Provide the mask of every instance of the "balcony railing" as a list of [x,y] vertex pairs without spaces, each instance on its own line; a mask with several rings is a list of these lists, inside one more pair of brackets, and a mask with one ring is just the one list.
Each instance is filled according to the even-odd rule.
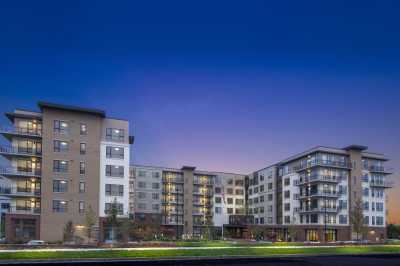
[[194,191],[193,192],[194,195],[207,196],[209,197],[213,195],[212,191],[196,191],[198,190]]
[[14,206],[10,206],[9,210],[8,208],[8,213],[17,214],[40,214],[40,208],[34,207],[15,206]]
[[40,177],[41,175],[41,170],[37,169],[25,169],[17,168],[13,167],[3,168],[0,167],[0,175],[20,176],[36,177]]
[[5,134],[13,134],[20,135],[37,137],[41,137],[42,133],[42,131],[38,129],[34,129],[23,127],[0,127],[0,133]]
[[193,201],[193,205],[200,206],[212,206],[212,201]]
[[368,170],[371,172],[385,172],[385,168],[383,166],[375,165],[370,165],[369,167],[368,165]]
[[162,193],[167,194],[183,194],[183,190],[175,189],[171,189],[169,190],[163,189]]
[[214,184],[213,180],[202,180],[194,179],[193,182],[193,184],[198,185],[203,185],[212,186]]
[[162,180],[163,182],[168,183],[184,183],[184,182],[183,178],[169,178],[163,177]]
[[320,212],[335,213],[339,211],[338,207],[326,207],[328,208],[321,207],[318,207],[314,208],[303,208],[298,211],[301,213],[318,212]]
[[21,155],[35,156],[39,156],[43,153],[41,152],[43,151],[32,148],[19,147],[5,146],[0,146],[0,153],[2,154]]
[[341,194],[335,191],[332,192],[311,192],[310,194],[300,195],[300,198],[315,197],[339,197],[340,195]]
[[313,175],[309,177],[301,177],[299,181],[299,184],[303,184],[313,182],[328,182],[337,183],[343,181],[341,180],[345,180],[345,177],[340,176],[336,176],[318,175]]
[[393,186],[393,183],[389,181],[377,180],[370,180],[369,184],[370,184],[371,187],[380,187],[389,188]]
[[295,171],[300,171],[316,166],[324,166],[333,167],[350,169],[351,168],[351,164],[349,162],[345,161],[332,161],[328,160],[314,159],[315,160],[308,161],[308,162],[295,167],[294,168]]
[[30,196],[28,197],[35,196],[40,196],[41,192],[40,189],[36,189],[19,187],[0,187],[0,194],[8,195],[13,196],[11,195],[20,196]]

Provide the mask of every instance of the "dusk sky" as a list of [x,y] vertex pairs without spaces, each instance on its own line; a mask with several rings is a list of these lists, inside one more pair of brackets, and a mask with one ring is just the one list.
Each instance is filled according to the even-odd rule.
[[[369,145],[370,151],[383,153],[392,160],[387,164],[395,173],[392,177],[400,187],[400,21],[400,1],[273,1],[142,1],[45,1],[8,1],[0,3],[0,113],[20,108],[37,110],[36,102],[40,100],[105,109],[108,116],[128,119],[131,123],[131,134],[136,137],[132,157],[132,163],[176,167],[192,164],[200,169],[235,172],[247,174],[309,148],[319,145],[341,147],[351,144]],[[389,217],[400,224],[400,188],[391,191]],[[7,124],[6,117],[0,117],[0,124]]]

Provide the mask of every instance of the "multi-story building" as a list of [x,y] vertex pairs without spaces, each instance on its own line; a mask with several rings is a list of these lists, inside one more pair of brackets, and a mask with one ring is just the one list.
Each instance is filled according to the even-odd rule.
[[20,241],[28,239],[42,239],[48,241],[58,241],[63,239],[63,228],[68,221],[72,221],[78,231],[84,229],[84,213],[90,207],[100,220],[106,215],[112,203],[118,204],[120,216],[128,215],[129,199],[129,165],[130,145],[134,139],[129,136],[129,125],[128,121],[106,117],[105,112],[101,110],[38,102],[40,112],[17,110],[6,114],[14,126],[7,128],[2,128],[0,132],[12,145],[0,148],[0,154],[10,161],[8,167],[3,167],[1,173],[10,183],[8,190],[1,190],[2,194],[10,198],[10,205],[5,215],[5,236],[8,241]]
[[186,236],[198,236],[202,234],[204,228],[211,226],[217,231],[222,232],[223,225],[228,223],[229,216],[236,214],[245,214],[245,202],[244,175],[229,173],[213,172],[197,170],[193,167],[185,166],[180,169],[149,166],[143,166],[135,165],[131,167],[135,190],[134,195],[131,200],[134,207],[135,217],[145,219],[147,215],[160,216],[162,229],[164,233],[177,237]]
[[384,238],[386,222],[385,189],[389,187],[388,177],[390,173],[383,167],[383,163],[387,160],[383,155],[367,152],[367,147],[352,145],[343,149],[323,147],[318,147],[291,157],[272,166],[261,170],[249,175],[248,200],[249,214],[255,216],[254,223],[274,231],[274,236],[279,239],[292,239],[312,241],[330,241],[355,239],[350,220],[357,200],[363,201],[364,219],[365,226],[368,230],[367,239],[375,241]]

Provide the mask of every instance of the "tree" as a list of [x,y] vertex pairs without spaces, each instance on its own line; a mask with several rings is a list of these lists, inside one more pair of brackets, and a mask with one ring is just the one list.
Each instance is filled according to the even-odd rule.
[[389,239],[399,239],[400,237],[400,225],[390,224],[387,227],[387,235]]
[[111,207],[108,212],[107,219],[107,224],[111,229],[111,241],[114,242],[115,238],[115,232],[118,226],[118,219],[117,217],[119,212],[118,207],[118,203],[115,197],[113,204],[112,202]]
[[364,224],[363,205],[362,199],[358,197],[355,201],[351,211],[350,212],[350,221],[352,228],[353,232],[355,232],[358,240],[361,233],[361,237],[365,229]]
[[64,228],[63,238],[64,242],[72,242],[73,240],[75,231],[74,226],[72,221],[71,220],[67,222]]
[[86,231],[86,235],[88,239],[88,242],[92,241],[91,240],[92,235],[93,227],[96,223],[96,215],[91,206],[90,204],[87,211],[86,210],[85,219]]

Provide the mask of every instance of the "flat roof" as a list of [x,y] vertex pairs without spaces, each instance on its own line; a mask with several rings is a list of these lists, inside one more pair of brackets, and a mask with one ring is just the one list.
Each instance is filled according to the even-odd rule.
[[106,115],[104,110],[97,109],[93,108],[88,108],[76,106],[60,104],[47,102],[40,101],[39,100],[38,105],[41,110],[44,108],[58,109],[63,110],[77,112],[81,112],[90,114],[97,115],[104,118]]

